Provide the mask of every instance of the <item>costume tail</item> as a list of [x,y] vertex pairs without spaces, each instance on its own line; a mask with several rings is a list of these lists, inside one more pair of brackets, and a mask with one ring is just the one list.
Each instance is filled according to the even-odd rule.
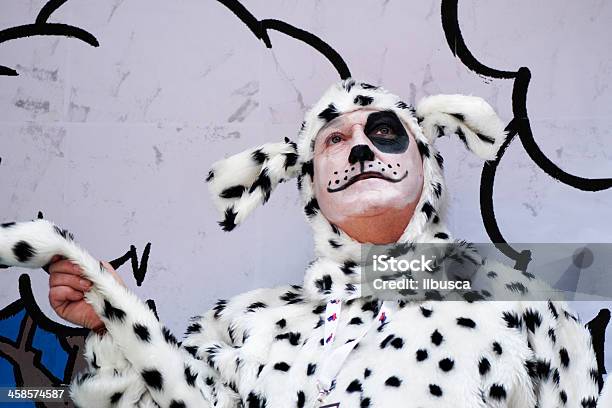
[[[83,270],[83,275],[93,283],[92,289],[86,293],[86,298],[100,316],[112,315],[117,312],[114,306],[114,300],[118,303],[125,303],[128,299],[129,306],[134,307],[152,320],[157,320],[149,308],[134,295],[118,283],[99,261],[94,258],[74,242],[72,234],[48,221],[40,219],[29,222],[11,223],[5,223],[0,225],[0,263],[1,267],[16,266],[30,268],[40,268],[49,264],[54,255],[60,255],[77,265]],[[112,299],[116,297],[121,297],[121,299]]]
[[38,268],[47,265],[55,255],[61,255],[81,268],[84,276],[93,283],[92,288],[84,294],[86,301],[92,305],[95,311],[101,318],[117,346],[124,354],[135,371],[141,374],[148,389],[158,406],[171,406],[179,400],[190,406],[210,406],[205,397],[199,390],[186,382],[184,372],[187,363],[194,359],[184,350],[180,349],[176,343],[168,340],[165,330],[148,306],[129,290],[117,282],[104,266],[74,242],[70,233],[45,220],[36,220],[31,222],[0,224],[0,264],[6,266],[17,266],[29,268]]

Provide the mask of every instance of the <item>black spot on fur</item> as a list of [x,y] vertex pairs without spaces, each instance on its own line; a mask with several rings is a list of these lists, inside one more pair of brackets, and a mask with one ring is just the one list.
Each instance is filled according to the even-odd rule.
[[214,318],[217,319],[219,318],[225,309],[227,305],[227,300],[223,299],[219,299],[213,308],[214,312]]
[[26,262],[36,255],[36,251],[30,244],[25,241],[19,241],[13,246],[12,251],[15,256],[19,262]]
[[104,316],[110,320],[114,320],[115,319],[122,322],[124,319],[126,314],[123,310],[113,307],[111,303],[107,300],[105,298],[104,303]]
[[302,163],[301,174],[304,175],[308,174],[311,178],[311,180],[314,176],[314,169],[312,160],[309,160],[309,161]]
[[273,368],[276,370],[286,372],[290,369],[290,365],[285,362],[279,362],[275,364]]
[[318,213],[319,207],[318,202],[316,198],[312,198],[306,205],[304,208],[304,211],[307,217],[312,217]]
[[427,318],[430,317],[433,312],[433,310],[425,308],[422,306],[421,305],[420,310],[423,316]]
[[283,333],[276,336],[275,338],[278,340],[288,340],[290,344],[294,346],[298,346],[300,341],[301,333],[297,332],[286,332],[288,333]]
[[456,319],[458,325],[461,326],[469,328],[475,328],[476,326],[476,324],[472,319],[463,317],[460,317]]
[[581,406],[584,408],[597,408],[597,398],[593,396],[590,397],[581,399]]
[[316,370],[317,366],[317,365],[313,363],[309,363],[307,367],[307,376],[310,376],[314,374]]
[[567,401],[567,395],[565,391],[563,390],[561,390],[559,394],[559,397],[562,403],[565,405]]
[[567,368],[569,366],[570,360],[569,355],[567,349],[563,348],[561,348],[559,352],[561,364],[564,368]]
[[326,306],[325,304],[321,304],[317,306],[312,310],[312,313],[316,315],[320,315],[322,313],[326,310]]
[[453,360],[449,358],[445,358],[445,359],[440,360],[438,365],[441,370],[447,372],[453,369],[454,365],[454,361]]
[[434,157],[435,157],[437,163],[441,170],[442,169],[443,169],[444,160],[440,153],[438,152],[437,152]]
[[258,187],[262,191],[263,197],[263,202],[265,203],[269,200],[272,188],[270,179],[268,175],[268,169],[264,168],[260,173],[256,180],[251,186],[248,193],[253,193]]
[[361,382],[359,380],[355,379],[347,386],[346,391],[348,393],[358,392],[362,392],[363,391]]
[[189,366],[185,366],[185,368],[184,373],[187,384],[191,386],[195,386],[195,382],[198,374],[192,372],[190,367]]
[[364,378],[368,378],[371,374],[372,372],[373,371],[368,368],[367,367],[364,371]]
[[350,275],[355,273],[354,268],[358,265],[353,261],[345,261],[342,266],[341,269],[342,272],[346,275]]
[[385,385],[387,386],[394,387],[398,387],[400,386],[402,381],[397,377],[395,376],[391,376],[385,381]]
[[438,385],[434,384],[429,384],[429,388],[430,394],[437,397],[441,397],[443,394],[442,390]]
[[348,325],[360,325],[364,323],[360,317],[354,317],[349,321]]
[[551,313],[555,319],[558,319],[559,315],[554,305],[551,301],[548,301],[548,307],[551,312]]
[[158,370],[152,369],[150,370],[143,370],[141,375],[146,384],[150,387],[158,391],[162,390],[163,386],[163,379],[161,374]]
[[259,309],[266,308],[267,306],[265,303],[261,302],[258,301],[253,303],[248,306],[247,307],[247,312],[253,312],[257,309]]
[[378,87],[367,83],[362,82],[360,85],[362,89],[378,89]]
[[319,292],[324,293],[330,291],[332,286],[332,279],[330,275],[329,274],[325,274],[319,279],[315,280],[314,284],[317,288]]
[[245,190],[246,190],[246,187],[241,185],[236,185],[231,187],[230,187],[223,190],[219,195],[220,197],[225,199],[240,198]]
[[225,210],[224,217],[223,221],[218,222],[218,223],[222,228],[225,231],[229,231],[233,230],[236,226],[235,221],[237,214],[234,210],[233,206],[231,207],[230,207]]
[[488,373],[491,367],[491,365],[488,359],[484,357],[482,357],[479,362],[478,367],[480,375],[484,375],[483,376]]
[[489,271],[487,274],[487,277],[492,278],[492,279],[497,277],[498,275],[497,273],[493,271]]
[[505,321],[508,328],[514,328],[521,329],[522,327],[522,319],[516,313],[512,312],[503,312],[502,316],[504,321]]
[[430,219],[432,214],[433,214],[434,210],[433,206],[429,202],[425,202],[420,210],[426,215],[427,219]]
[[285,153],[285,158],[284,169],[286,170],[290,167],[292,167],[297,163],[298,155],[295,153]]
[[141,340],[146,342],[150,342],[150,335],[149,331],[147,327],[141,324],[137,323],[133,324],[133,329],[137,337]]
[[178,345],[178,341],[175,336],[171,333],[169,329],[165,327],[162,327],[162,332],[164,339],[168,344],[177,345]]
[[342,246],[341,244],[336,241],[332,239],[331,238],[328,242],[332,248],[336,249]]
[[396,349],[400,349],[402,348],[404,343],[402,338],[400,337],[396,337],[389,343]]
[[436,329],[431,335],[431,340],[434,345],[438,346],[442,343],[443,339],[443,337],[441,333]]
[[364,303],[360,309],[364,312],[368,311],[370,312],[375,316],[378,314],[379,308],[378,300],[374,299]]
[[477,137],[482,141],[485,143],[490,144],[494,144],[495,140],[494,138],[483,134],[477,133],[476,132]]
[[172,400],[169,407],[172,408],[186,408],[186,406],[184,402],[182,401]]
[[402,101],[398,101],[395,105],[397,108],[402,109],[409,109],[409,105]]
[[421,157],[425,157],[429,158],[430,157],[430,153],[428,145],[423,142],[419,140],[417,140],[417,146],[420,153]]
[[492,384],[489,390],[489,396],[493,399],[500,401],[501,400],[505,400],[506,398],[506,391],[504,386],[500,384]]
[[380,343],[379,347],[382,349],[384,349],[387,345],[394,337],[394,335],[393,334],[390,334]]
[[297,394],[297,408],[303,408],[305,405],[305,401],[306,399],[304,391],[299,390]]
[[492,347],[495,353],[499,355],[501,355],[503,351],[502,347],[501,346],[498,342],[493,342]]
[[212,170],[211,169],[208,173],[208,174],[205,180],[207,182],[211,182],[209,181],[213,180],[214,176],[214,171]]
[[318,117],[326,122],[329,122],[339,116],[339,113],[333,103],[330,103],[327,108],[326,108],[318,114]]
[[262,149],[256,149],[251,155],[252,159],[258,164],[260,165],[264,163],[268,159],[268,155],[260,150]]
[[186,331],[186,334],[190,334],[198,332],[198,333],[201,332],[202,328],[201,324],[200,324],[196,322],[189,325]]
[[365,106],[369,105],[373,102],[373,98],[369,96],[359,95],[357,95],[354,99],[353,103],[358,105]]
[[110,397],[110,401],[111,405],[113,405],[117,403],[123,395],[123,392],[116,392]]
[[196,346],[184,346],[183,348],[191,355],[195,358],[198,359],[200,359],[197,354],[198,350],[198,347]]
[[535,371],[537,375],[540,379],[548,379],[550,375],[550,370],[551,370],[549,362],[544,360],[537,360],[535,364]]
[[8,223],[4,223],[0,224],[0,227],[3,228],[8,228],[13,226],[17,224],[14,222],[6,222]]
[[439,182],[433,185],[432,185],[436,198],[440,198],[442,191],[442,186]]
[[428,354],[427,350],[423,349],[419,349],[416,353],[416,360],[419,362],[423,361],[428,358]]
[[59,228],[59,227],[54,225],[53,228],[55,232],[56,233],[65,239],[72,241],[74,239],[73,234],[71,234],[68,230]]
[[528,330],[534,333],[537,328],[539,328],[542,322],[542,317],[538,311],[531,309],[527,309],[523,314],[523,319]]
[[256,394],[254,393],[256,392],[251,391],[247,397],[247,408],[266,408],[266,406],[267,402],[265,398]]
[[279,328],[283,328],[286,327],[286,321],[284,318],[279,320],[276,323],[276,324]]
[[525,295],[528,290],[522,283],[518,282],[512,282],[510,283],[505,285],[507,289],[513,292],[518,293]]
[[291,291],[288,291],[284,293],[284,294],[280,296],[280,300],[284,300],[287,304],[291,304],[302,303],[303,299],[300,295],[296,293]]

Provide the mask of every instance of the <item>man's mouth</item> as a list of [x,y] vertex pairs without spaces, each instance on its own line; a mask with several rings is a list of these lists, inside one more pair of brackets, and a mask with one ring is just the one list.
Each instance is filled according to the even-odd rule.
[[392,183],[396,183],[401,181],[407,176],[408,172],[407,170],[401,177],[395,179],[387,176],[379,172],[367,171],[358,174],[354,176],[341,186],[336,188],[332,188],[328,187],[327,190],[330,193],[341,191],[347,188],[353,184],[359,181],[367,179],[376,178],[382,179]]

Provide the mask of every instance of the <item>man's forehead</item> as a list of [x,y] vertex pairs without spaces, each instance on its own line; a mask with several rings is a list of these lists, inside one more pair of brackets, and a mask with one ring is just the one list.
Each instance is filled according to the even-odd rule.
[[335,118],[326,124],[321,128],[319,132],[332,128],[335,129],[342,128],[352,124],[357,123],[364,122],[370,114],[374,112],[380,111],[376,109],[359,109],[353,111],[344,113]]

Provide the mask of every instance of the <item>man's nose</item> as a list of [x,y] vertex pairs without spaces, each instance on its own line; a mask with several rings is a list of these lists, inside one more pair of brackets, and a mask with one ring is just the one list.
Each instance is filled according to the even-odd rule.
[[349,156],[348,160],[350,164],[354,164],[358,162],[373,161],[375,158],[374,152],[370,148],[368,145],[363,144],[359,144],[352,147]]

